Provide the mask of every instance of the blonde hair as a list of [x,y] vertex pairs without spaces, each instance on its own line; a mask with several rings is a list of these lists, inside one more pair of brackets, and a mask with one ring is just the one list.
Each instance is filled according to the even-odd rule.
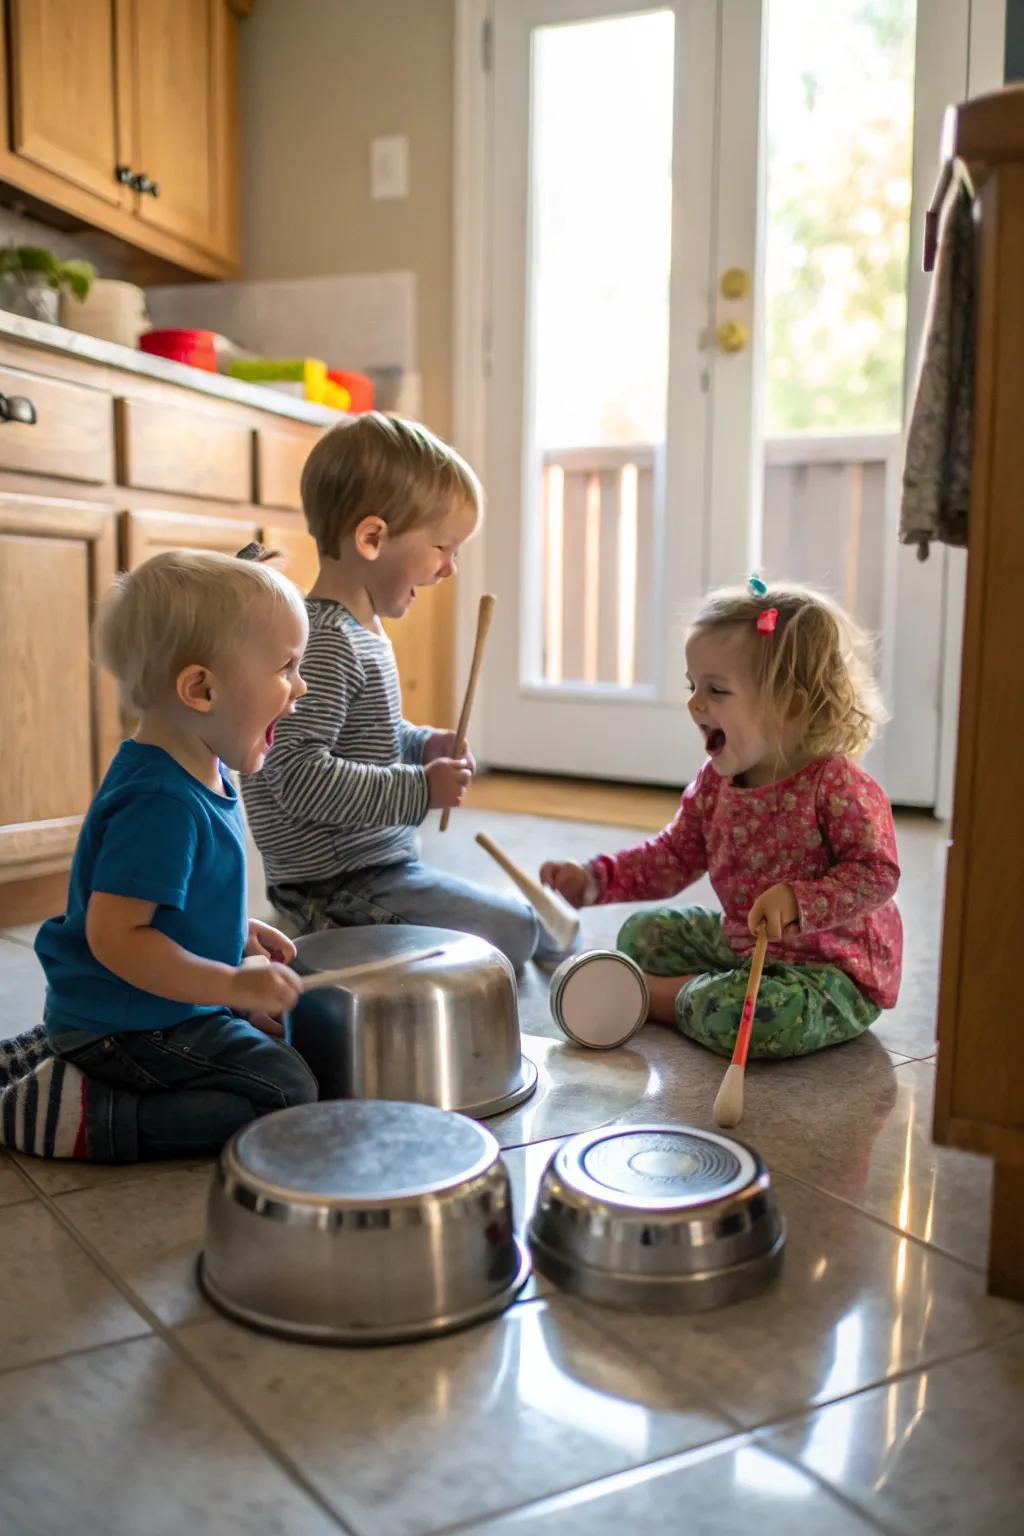
[[131,572],[119,576],[101,604],[94,627],[98,661],[117,678],[124,708],[134,714],[152,708],[166,698],[182,668],[190,664],[212,665],[241,640],[254,608],[267,603],[304,611],[303,599],[294,584],[270,566],[218,553],[182,550],[159,553]]
[[321,554],[337,559],[341,542],[367,516],[379,516],[396,535],[430,522],[446,512],[453,501],[462,501],[481,513],[484,495],[478,478],[463,457],[422,425],[369,411],[333,427],[312,449],[301,476],[301,496],[307,524]]
[[[887,718],[873,674],[871,643],[865,633],[828,596],[807,586],[771,584],[763,595],[746,588],[723,588],[708,595],[690,627],[690,634],[729,631],[746,637],[756,686],[777,728],[796,722],[802,734],[801,746],[813,759],[833,755],[860,756],[869,745],[879,725]],[[778,611],[774,630],[766,635],[757,630],[758,616],[770,609]]]

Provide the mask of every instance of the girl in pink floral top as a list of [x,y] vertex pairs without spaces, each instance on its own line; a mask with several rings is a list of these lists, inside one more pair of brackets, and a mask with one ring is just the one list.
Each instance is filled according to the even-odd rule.
[[655,839],[588,864],[546,863],[540,874],[576,905],[671,897],[707,873],[724,910],[719,915],[700,907],[657,908],[632,915],[617,941],[647,972],[653,1018],[676,1023],[683,1032],[725,1055],[732,1052],[755,935],[764,922],[770,943],[751,1044],[752,1056],[801,1055],[859,1034],[898,999],[903,929],[893,898],[900,878],[892,813],[883,791],[857,763],[881,715],[862,637],[848,618],[822,594],[798,587],[771,587],[753,579],[747,589],[725,589],[709,596],[692,627],[686,646],[691,715],[704,737],[709,757],[684,794],[677,817]]

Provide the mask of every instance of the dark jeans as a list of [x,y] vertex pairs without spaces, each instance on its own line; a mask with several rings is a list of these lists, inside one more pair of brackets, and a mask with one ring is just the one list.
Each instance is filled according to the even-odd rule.
[[102,1037],[76,1029],[50,1034],[53,1052],[78,1068],[87,1077],[87,1136],[90,1161],[127,1164],[143,1160],[215,1154],[236,1130],[264,1113],[317,1100],[317,1083],[301,1057],[287,1044],[267,1036],[245,1020],[226,1012],[197,1016],[166,1030],[147,1032],[128,1031]]

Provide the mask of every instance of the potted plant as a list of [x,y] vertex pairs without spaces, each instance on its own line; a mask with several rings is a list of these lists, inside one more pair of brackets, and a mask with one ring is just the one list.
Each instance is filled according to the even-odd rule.
[[62,261],[47,249],[27,246],[0,248],[0,308],[27,317],[56,323],[60,289],[69,289],[80,299],[85,298],[96,276],[96,269],[90,262],[76,259]]

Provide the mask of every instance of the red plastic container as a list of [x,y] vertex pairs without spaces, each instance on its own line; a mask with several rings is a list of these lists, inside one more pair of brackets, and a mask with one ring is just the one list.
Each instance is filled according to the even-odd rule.
[[158,329],[143,334],[139,339],[139,350],[211,372],[217,372],[215,333],[207,330],[177,329]]
[[360,373],[349,371],[328,369],[327,378],[338,385],[347,389],[351,397],[350,411],[354,414],[370,411],[374,409],[374,385],[372,379]]

